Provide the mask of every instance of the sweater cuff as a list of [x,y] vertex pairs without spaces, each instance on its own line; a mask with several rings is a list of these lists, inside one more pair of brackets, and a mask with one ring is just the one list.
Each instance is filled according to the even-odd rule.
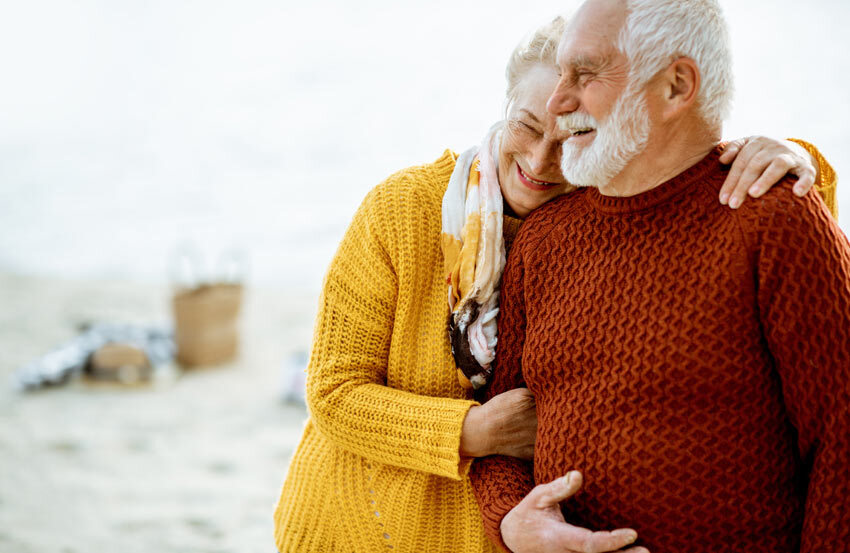
[[479,459],[473,466],[470,476],[474,494],[481,514],[484,531],[490,541],[505,548],[501,533],[501,525],[504,517],[526,497],[534,488],[534,480],[532,466],[530,462],[507,456],[495,455]]
[[[405,445],[409,448],[397,461],[388,457],[377,457],[379,461],[426,472],[459,481],[466,478],[472,464],[472,459],[460,455],[460,444],[464,420],[472,407],[480,404],[472,400],[465,400],[419,396],[412,396],[413,404],[396,405],[391,408],[403,415],[394,420],[399,426],[386,429],[388,439],[384,445],[399,454]],[[392,447],[395,440],[398,447]]]
[[836,197],[837,189],[837,175],[834,169],[828,161],[818,149],[812,144],[804,140],[793,138],[788,138],[788,140],[797,144],[804,148],[814,159],[818,166],[818,174],[814,186],[823,199],[834,218],[838,220],[838,209]]
[[445,467],[446,475],[455,480],[463,480],[467,478],[473,463],[474,457],[468,457],[460,455],[460,445],[462,434],[463,424],[470,409],[475,406],[480,406],[480,402],[470,401],[460,410],[460,415],[456,420],[456,425],[448,440],[456,456],[456,461],[450,466]]
[[493,503],[491,509],[489,509],[484,519],[485,529],[488,536],[495,543],[501,547],[504,551],[509,552],[511,551],[504,542],[501,533],[501,524],[504,518],[524,497],[517,497],[503,496]]

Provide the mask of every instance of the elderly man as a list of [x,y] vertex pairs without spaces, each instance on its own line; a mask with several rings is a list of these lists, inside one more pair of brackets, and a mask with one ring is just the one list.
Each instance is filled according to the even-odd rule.
[[[558,59],[563,74],[548,106],[571,135],[563,145],[563,170],[570,183],[588,186],[545,205],[527,220],[513,248],[504,277],[498,364],[489,395],[527,384],[537,400],[539,427],[533,467],[513,458],[489,457],[476,464],[471,475],[489,536],[513,551],[569,551],[561,546],[586,528],[630,527],[608,537],[622,547],[643,545],[653,552],[850,552],[850,245],[815,193],[797,198],[789,181],[761,198],[729,211],[715,201],[726,174],[718,144],[733,82],[725,21],[715,0],[588,0],[576,15],[561,44]],[[587,541],[584,551],[610,550],[610,545]]]

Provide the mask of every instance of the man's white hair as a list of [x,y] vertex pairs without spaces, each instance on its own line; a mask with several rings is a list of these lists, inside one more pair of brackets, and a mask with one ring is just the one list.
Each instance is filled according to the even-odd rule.
[[631,64],[631,78],[642,87],[678,57],[687,57],[695,60],[701,75],[701,87],[698,93],[698,102],[701,113],[707,123],[719,126],[729,115],[734,88],[728,29],[718,0],[626,0],[628,11],[627,20],[619,36],[617,46],[627,57]]

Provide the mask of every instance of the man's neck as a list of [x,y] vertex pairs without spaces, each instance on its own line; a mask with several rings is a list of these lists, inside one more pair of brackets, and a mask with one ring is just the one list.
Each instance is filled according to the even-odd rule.
[[720,142],[721,130],[714,132],[699,133],[695,136],[672,136],[657,140],[650,139],[646,149],[635,157],[619,174],[606,185],[598,187],[601,195],[623,197],[634,196],[653,189],[677,176],[703,159]]

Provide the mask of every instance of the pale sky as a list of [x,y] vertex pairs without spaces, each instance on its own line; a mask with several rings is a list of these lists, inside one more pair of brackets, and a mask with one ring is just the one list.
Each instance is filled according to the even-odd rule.
[[[399,168],[436,159],[446,147],[460,151],[475,143],[501,114],[505,62],[521,36],[569,5],[557,2],[459,1],[406,2],[325,0],[307,3],[274,0],[116,1],[1,0],[0,9],[0,270],[74,277],[165,279],[168,255],[179,243],[193,243],[211,258],[234,246],[249,253],[254,277],[261,282],[316,287],[350,217],[369,188]],[[842,1],[723,0],[732,32],[737,82],[735,109],[725,132],[727,139],[754,133],[805,138],[819,146],[842,175],[850,170],[850,37],[850,4]],[[850,219],[850,190],[839,185],[840,209]]]

